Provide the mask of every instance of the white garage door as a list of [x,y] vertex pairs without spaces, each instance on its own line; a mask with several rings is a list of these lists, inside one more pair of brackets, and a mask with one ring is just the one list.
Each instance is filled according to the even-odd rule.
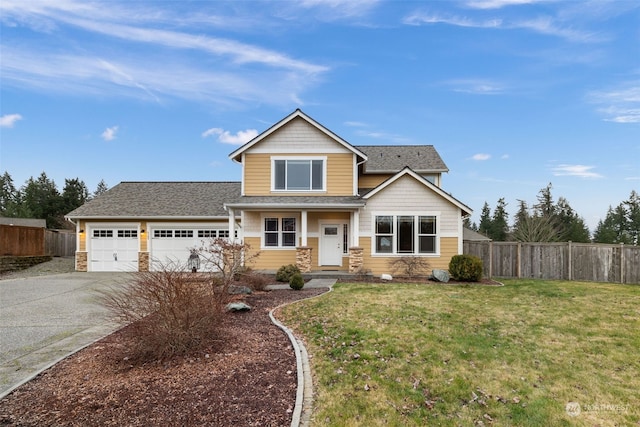
[[138,251],[139,245],[137,229],[127,228],[97,228],[90,230],[90,271],[99,271],[112,272],[125,271],[129,272],[138,270]]
[[[211,239],[219,237],[228,237],[228,229],[200,228],[174,228],[162,227],[162,228],[151,228],[150,256],[151,260],[151,270],[156,271],[161,270],[163,265],[166,267],[175,266],[179,266],[187,270],[189,269],[188,263],[191,253],[191,249],[200,247]],[[207,266],[202,262],[198,271],[206,270]]]

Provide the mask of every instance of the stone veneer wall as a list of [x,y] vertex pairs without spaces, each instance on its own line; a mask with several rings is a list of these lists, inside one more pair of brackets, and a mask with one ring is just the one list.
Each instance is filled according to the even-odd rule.
[[364,262],[363,261],[363,248],[359,247],[351,247],[349,250],[349,273],[358,273],[362,272]]
[[76,252],[75,257],[76,266],[76,271],[87,272],[88,270],[88,253],[86,252]]
[[139,252],[138,255],[138,271],[144,272],[145,271],[149,271],[150,266],[149,263],[149,252]]
[[296,247],[296,264],[302,273],[306,273],[311,272],[312,258],[312,247]]

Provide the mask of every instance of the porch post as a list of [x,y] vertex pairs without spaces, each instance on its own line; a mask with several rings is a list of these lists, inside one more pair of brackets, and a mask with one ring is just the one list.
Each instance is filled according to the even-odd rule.
[[302,209],[301,214],[301,246],[303,247],[307,247],[308,241],[307,243],[308,237],[308,228],[307,215],[307,211]]
[[228,218],[228,225],[229,237],[230,241],[235,242],[235,213],[233,209],[232,208],[228,208],[229,217]]
[[360,211],[356,210],[350,214],[350,226],[351,230],[350,231],[351,239],[350,246],[355,247],[359,247],[359,215]]

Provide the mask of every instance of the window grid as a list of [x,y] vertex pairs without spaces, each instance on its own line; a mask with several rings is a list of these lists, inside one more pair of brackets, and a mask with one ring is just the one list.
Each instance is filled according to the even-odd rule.
[[95,229],[97,230],[93,230],[93,237],[96,238],[109,238],[113,237],[113,230]]
[[125,230],[118,230],[117,232],[117,236],[120,238],[137,238],[137,230],[129,229]]
[[296,247],[296,233],[297,229],[296,224],[296,218],[288,217],[279,218],[275,217],[269,217],[264,219],[264,247]]
[[437,251],[437,216],[432,216],[380,215],[375,217],[375,253],[380,254],[435,254]]

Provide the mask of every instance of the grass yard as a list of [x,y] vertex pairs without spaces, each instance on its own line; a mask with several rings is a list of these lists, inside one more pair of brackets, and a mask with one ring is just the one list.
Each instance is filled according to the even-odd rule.
[[417,426],[432,425],[455,426],[640,426],[640,286],[611,284],[530,280],[504,280],[505,287],[408,284],[338,284],[331,293],[286,307],[279,316],[306,341],[314,374],[314,406],[311,426]]

